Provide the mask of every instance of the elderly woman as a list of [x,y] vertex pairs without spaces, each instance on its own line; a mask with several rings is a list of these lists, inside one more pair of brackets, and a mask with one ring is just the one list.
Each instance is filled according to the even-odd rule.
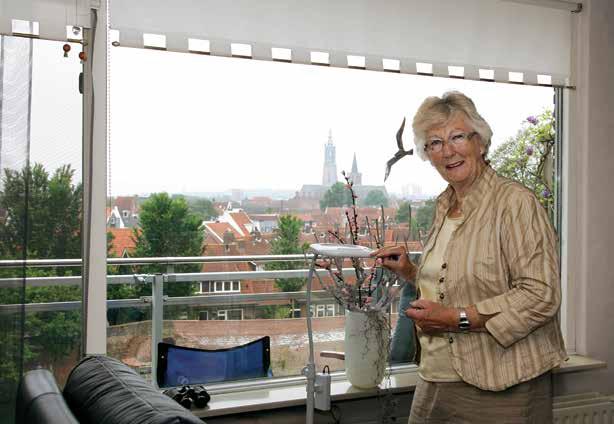
[[458,92],[449,92],[440,97],[429,97],[422,103],[413,120],[416,149],[423,159],[429,160],[449,186],[438,198],[434,220],[418,267],[411,263],[403,247],[388,247],[374,253],[382,265],[407,280],[416,282],[420,297],[405,312],[416,324],[421,350],[419,361],[419,382],[416,388],[410,414],[409,423],[552,423],[551,370],[565,360],[566,355],[557,316],[560,303],[560,289],[556,235],[545,211],[534,194],[522,185],[497,175],[485,159],[491,142],[492,130],[476,109],[471,99]]

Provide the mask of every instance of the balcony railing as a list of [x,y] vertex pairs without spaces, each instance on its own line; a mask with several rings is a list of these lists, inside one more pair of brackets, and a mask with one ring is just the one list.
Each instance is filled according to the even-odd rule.
[[[167,265],[167,272],[159,274],[108,275],[106,279],[108,285],[125,284],[152,284],[152,295],[135,299],[107,300],[107,309],[129,308],[142,307],[149,304],[151,308],[151,364],[152,380],[155,381],[157,344],[162,340],[162,333],[164,306],[199,306],[212,307],[233,304],[260,303],[270,301],[306,302],[306,291],[291,292],[245,293],[211,293],[180,297],[168,297],[162,295],[163,285],[185,282],[194,283],[213,281],[269,280],[281,278],[307,278],[309,269],[284,270],[179,273],[173,272],[174,266],[180,264],[242,262],[264,263],[278,261],[292,261],[308,263],[312,255],[255,255],[251,256],[162,257],[150,258],[109,258],[107,262],[108,266],[133,265]],[[35,312],[55,312],[81,309],[82,305],[80,301],[63,301],[43,303],[11,304],[0,305],[0,314],[18,313],[23,307],[26,313]],[[81,259],[42,260],[0,260],[0,269],[16,268],[67,267],[81,267]],[[25,281],[26,287],[79,286],[82,282],[81,276],[63,276],[61,277],[26,277]],[[24,282],[24,278],[1,278],[0,289],[21,287]],[[312,301],[335,301],[325,290],[320,290],[312,292]],[[353,268],[344,268],[343,273],[348,276],[356,275]],[[327,270],[316,270],[323,278],[328,275]],[[418,257],[422,252],[410,252],[412,258]]]

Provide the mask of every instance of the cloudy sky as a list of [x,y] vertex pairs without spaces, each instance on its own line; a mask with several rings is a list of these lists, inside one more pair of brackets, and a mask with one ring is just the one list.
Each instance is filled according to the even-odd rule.
[[[178,192],[200,192],[260,189],[299,190],[302,184],[321,183],[325,142],[330,128],[336,146],[338,171],[350,169],[353,153],[356,157],[365,184],[383,184],[385,162],[396,151],[395,134],[404,116],[410,121],[423,98],[450,90],[459,90],[473,98],[480,112],[493,128],[495,146],[516,133],[527,117],[552,107],[553,89],[357,70],[217,57],[118,47],[111,50],[111,98],[110,195],[142,194],[161,191]],[[63,162],[73,163],[80,167],[80,125],[74,121],[80,112],[80,97],[75,92],[74,72],[78,72],[78,58],[64,58],[55,43],[38,43],[35,57],[33,117],[33,158],[54,167]],[[404,158],[393,170],[386,184],[388,191],[399,194],[407,183],[419,184],[425,193],[437,193],[446,185],[429,164],[416,157]],[[405,131],[405,146],[413,146],[411,131]],[[36,72],[44,66],[53,72]]]

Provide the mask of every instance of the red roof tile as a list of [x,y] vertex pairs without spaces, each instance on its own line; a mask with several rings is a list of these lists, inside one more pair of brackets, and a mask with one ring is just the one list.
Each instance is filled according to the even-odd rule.
[[111,232],[114,237],[112,244],[111,254],[112,254],[116,257],[122,257],[131,253],[136,247],[135,242],[133,238],[133,229],[129,228],[107,228],[107,231]]
[[205,228],[208,232],[214,236],[219,243],[223,242],[224,233],[227,231],[231,231],[236,239],[240,239],[244,237],[237,231],[228,223],[224,222],[205,222],[204,224]]
[[114,206],[117,206],[119,211],[128,210],[132,213],[138,212],[138,208],[136,199],[136,196],[118,196],[114,201]]
[[249,217],[245,212],[241,211],[237,212],[230,212],[229,215],[239,227],[245,236],[249,235],[250,231],[246,225],[253,225],[253,223]]

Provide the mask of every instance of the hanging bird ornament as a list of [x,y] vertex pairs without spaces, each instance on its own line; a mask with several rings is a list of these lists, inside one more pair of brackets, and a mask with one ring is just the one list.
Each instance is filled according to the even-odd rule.
[[403,118],[402,124],[397,132],[396,137],[397,145],[399,150],[395,153],[393,157],[387,162],[384,180],[385,182],[388,177],[392,167],[395,163],[405,156],[413,155],[413,149],[406,151],[403,146],[402,135],[404,130],[405,122],[405,118]]

